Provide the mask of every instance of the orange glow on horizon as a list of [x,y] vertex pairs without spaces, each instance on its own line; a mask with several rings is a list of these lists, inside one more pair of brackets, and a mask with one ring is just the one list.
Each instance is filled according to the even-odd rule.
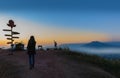
[[[37,45],[53,45],[53,42],[54,40],[57,41],[58,44],[71,43],[81,43],[95,41],[109,41],[109,37],[108,35],[104,33],[84,30],[76,29],[77,28],[73,29],[68,27],[68,28],[62,26],[62,27],[60,26],[46,25],[33,22],[28,20],[16,18],[13,19],[17,19],[15,21],[16,26],[17,24],[16,28],[14,28],[15,31],[20,32],[20,35],[17,36],[21,38],[17,40],[17,39],[13,42],[22,42],[26,45],[27,44],[29,39],[31,35],[34,35],[35,37],[35,39],[37,43]],[[0,32],[1,37],[0,44],[1,42],[0,46],[8,46],[7,42],[9,42],[4,35],[5,34],[8,32],[3,32],[2,29],[8,29],[8,25],[7,27],[6,24],[11,17],[3,16],[4,20],[2,19],[0,19],[4,21],[0,21],[1,23],[1,34]]]
[[[84,43],[94,41],[109,41],[108,37],[107,37],[104,35],[92,34],[88,34],[90,35],[83,35],[85,36],[81,35],[82,36],[78,35],[80,36],[74,35],[70,35],[68,36],[64,35],[60,36],[56,36],[52,38],[53,37],[45,38],[40,38],[36,36],[35,37],[35,38],[37,45],[53,45],[53,40],[56,40],[58,44],[71,43]],[[26,45],[27,45],[29,38],[23,38],[21,39],[15,40],[15,42],[21,42]],[[0,46],[8,46],[8,44],[5,44],[9,41],[7,40],[1,40],[0,43],[1,43]]]

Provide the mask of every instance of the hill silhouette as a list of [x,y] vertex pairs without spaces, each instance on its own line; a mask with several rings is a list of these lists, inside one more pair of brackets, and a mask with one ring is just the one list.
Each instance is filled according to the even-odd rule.
[[72,47],[70,48],[74,47],[72,48],[77,47],[82,47],[95,48],[120,48],[120,42],[115,42],[117,41],[113,42],[115,41],[107,42],[103,42],[97,41],[93,41],[89,43],[77,43],[65,44],[59,45],[63,47],[64,47],[68,46],[66,47]]
[[84,47],[88,47],[99,48],[103,48],[106,47],[104,48],[109,47],[115,47],[109,44],[105,43],[103,43],[98,41],[94,41],[83,45]]

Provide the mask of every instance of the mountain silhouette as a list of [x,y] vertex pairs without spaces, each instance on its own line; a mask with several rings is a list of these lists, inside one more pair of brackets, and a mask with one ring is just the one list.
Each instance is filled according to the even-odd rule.
[[89,43],[83,45],[83,47],[87,47],[98,48],[103,48],[106,47],[104,48],[109,47],[115,47],[115,46],[102,42],[97,41],[93,41]]
[[95,48],[120,48],[120,42],[113,41],[109,42],[103,42],[97,41],[93,41],[89,43],[77,43],[65,44],[59,45],[64,47],[65,46],[72,48],[77,47],[82,47]]

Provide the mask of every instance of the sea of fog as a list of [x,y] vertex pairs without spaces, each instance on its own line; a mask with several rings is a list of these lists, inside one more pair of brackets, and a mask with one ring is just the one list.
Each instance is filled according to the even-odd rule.
[[79,46],[71,45],[66,46],[69,47],[70,50],[84,53],[88,54],[92,54],[96,55],[109,59],[120,59],[120,48],[92,48],[88,47],[90,48],[86,47]]
[[[85,47],[78,45],[63,45],[58,47],[67,48],[68,48],[72,51],[80,52],[88,54],[96,55],[109,59],[120,59],[120,48],[89,48],[91,47],[87,48],[89,47]],[[43,46],[44,49],[50,48],[54,48],[54,46],[50,46],[52,45],[48,46]],[[4,49],[6,49],[5,47]],[[37,47],[36,46],[36,48],[37,48]],[[25,49],[26,51],[26,48]]]

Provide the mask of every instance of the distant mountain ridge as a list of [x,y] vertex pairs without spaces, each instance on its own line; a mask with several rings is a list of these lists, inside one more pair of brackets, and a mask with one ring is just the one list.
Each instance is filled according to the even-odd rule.
[[96,48],[120,48],[120,42],[114,42],[116,41],[111,42],[113,41],[109,42],[103,42],[97,41],[93,41],[89,43],[78,43],[64,44],[60,46],[71,46],[76,47],[74,46],[79,47],[83,47]]
[[120,46],[120,41],[115,41],[111,42],[103,42],[114,46]]
[[94,41],[83,45],[83,47],[90,47],[97,48],[110,47],[115,47],[113,45],[101,42],[97,41]]

